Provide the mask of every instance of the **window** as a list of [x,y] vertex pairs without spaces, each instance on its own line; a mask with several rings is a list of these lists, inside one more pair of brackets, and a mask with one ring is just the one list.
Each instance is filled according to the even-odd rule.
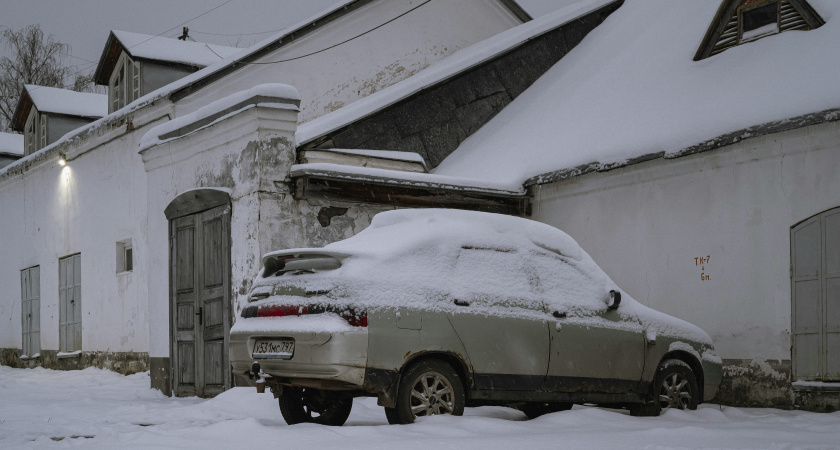
[[840,207],[812,217],[793,227],[791,231],[792,356],[794,380],[809,381],[840,381]]
[[743,43],[763,37],[771,34],[775,34],[779,32],[779,5],[777,1],[773,1],[768,3],[763,2],[743,7],[739,10],[740,33],[741,32],[739,41]]
[[40,356],[40,271],[39,266],[34,266],[21,271],[21,292],[22,306],[21,310],[22,322],[22,351],[21,358],[26,359]]
[[39,117],[39,149],[44,148],[47,144],[47,118],[44,114],[40,114]]
[[132,60],[126,53],[123,53],[118,60],[110,79],[109,86],[110,113],[120,109],[140,97],[140,88],[141,78],[140,63]]
[[26,122],[24,138],[25,142],[25,156],[33,153],[39,149],[39,141],[38,136],[39,126],[38,124],[40,116],[35,108],[32,108]]
[[738,45],[783,32],[797,30],[812,30],[821,27],[825,22],[807,0],[723,0],[713,21],[710,25],[694,58],[697,61],[710,57]]
[[116,272],[119,273],[129,272],[133,271],[133,248],[131,239],[127,239],[116,243]]
[[60,352],[73,352],[82,350],[82,320],[81,297],[81,260],[80,253],[59,259],[59,286]]

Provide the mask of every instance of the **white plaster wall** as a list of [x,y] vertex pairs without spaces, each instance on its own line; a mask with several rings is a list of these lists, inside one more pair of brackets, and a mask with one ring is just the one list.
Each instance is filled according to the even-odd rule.
[[[721,357],[743,359],[790,359],[791,316],[790,265],[790,228],[798,222],[840,204],[840,124],[833,122],[751,139],[713,151],[671,160],[657,160],[602,173],[596,173],[535,188],[534,219],[554,225],[570,234],[620,286],[642,303],[699,325],[713,337]],[[699,257],[710,259],[701,265]]]
[[[103,144],[110,137],[124,133],[107,132],[65,148],[69,158],[68,166],[62,167],[53,159],[20,175],[0,181],[0,228],[5,232],[0,244],[0,318],[7,323],[0,327],[0,348],[17,348],[21,347],[20,286],[20,269],[40,264],[41,311],[41,349],[59,350],[58,259],[67,255],[81,253],[82,289],[82,351],[148,352],[148,336],[146,258],[148,254],[146,227],[146,175],[136,149],[145,127]],[[131,239],[133,244],[134,272],[118,274],[116,242]]]
[[[194,111],[216,99],[260,84],[281,82],[296,87],[300,93],[302,101],[299,122],[304,122],[320,116],[408,77],[432,63],[460,49],[522,23],[497,0],[465,1],[431,1],[405,16],[375,31],[333,49],[297,60],[270,65],[252,65],[238,70],[235,75],[226,77],[179,101],[177,107],[178,116]],[[303,55],[329,47],[373,28],[420,4],[418,0],[388,0],[372,2],[265,56],[256,62],[278,61]]]

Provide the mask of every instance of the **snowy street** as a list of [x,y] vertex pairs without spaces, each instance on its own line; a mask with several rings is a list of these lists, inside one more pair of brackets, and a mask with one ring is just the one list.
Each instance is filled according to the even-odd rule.
[[93,368],[66,372],[43,369],[14,369],[0,365],[0,448],[78,447],[111,449],[122,448],[301,448],[322,449],[345,448],[388,449],[430,448],[487,449],[550,448],[646,448],[818,449],[839,448],[840,413],[824,414],[768,409],[734,408],[703,404],[696,412],[670,411],[658,418],[637,418],[620,411],[576,406],[573,410],[551,414],[529,421],[519,411],[498,407],[468,408],[465,417],[436,416],[405,426],[387,426],[384,412],[372,398],[357,399],[348,423],[340,429],[308,424],[288,427],[281,417],[276,403],[270,394],[258,394],[250,388],[234,388],[213,399],[169,398],[150,388],[148,374],[125,376]]

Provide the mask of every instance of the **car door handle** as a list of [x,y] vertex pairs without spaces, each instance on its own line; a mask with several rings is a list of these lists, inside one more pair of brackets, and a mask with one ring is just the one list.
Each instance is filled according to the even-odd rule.
[[471,304],[467,301],[456,299],[455,299],[454,302],[455,305],[460,306],[468,306]]
[[555,311],[551,314],[556,318],[565,318],[567,317],[567,313],[565,312]]

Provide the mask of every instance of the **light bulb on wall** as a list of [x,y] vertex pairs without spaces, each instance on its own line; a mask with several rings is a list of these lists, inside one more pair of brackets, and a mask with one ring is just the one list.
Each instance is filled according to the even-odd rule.
[[59,153],[59,155],[58,164],[63,167],[64,166],[67,164],[66,156],[62,153]]

